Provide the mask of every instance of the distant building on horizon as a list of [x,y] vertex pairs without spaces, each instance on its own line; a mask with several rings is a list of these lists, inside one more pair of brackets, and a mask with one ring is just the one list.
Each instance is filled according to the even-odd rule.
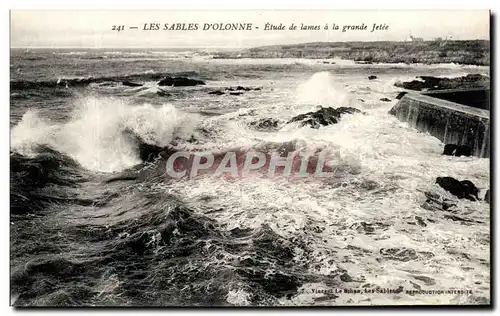
[[421,37],[415,37],[411,35],[410,36],[410,41],[415,42],[422,42],[425,40]]

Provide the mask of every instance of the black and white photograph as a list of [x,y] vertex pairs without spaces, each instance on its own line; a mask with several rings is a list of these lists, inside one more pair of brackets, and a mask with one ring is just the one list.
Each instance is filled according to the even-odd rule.
[[491,11],[485,10],[63,10],[10,10],[10,120],[10,222],[10,305],[16,307],[266,307],[491,306],[491,292],[491,155]]

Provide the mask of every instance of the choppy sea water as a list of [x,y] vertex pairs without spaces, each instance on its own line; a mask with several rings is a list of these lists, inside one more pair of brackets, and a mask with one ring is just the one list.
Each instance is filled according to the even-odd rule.
[[[435,177],[446,176],[471,180],[480,190],[481,198],[489,187],[489,158],[441,156],[444,145],[436,138],[416,130],[388,114],[400,89],[393,83],[423,75],[454,77],[472,73],[489,74],[489,68],[448,64],[432,65],[362,65],[340,60],[270,59],[211,59],[208,51],[12,50],[11,65],[11,288],[13,304],[23,306],[86,305],[162,306],[305,305],[482,304],[490,302],[490,205],[482,201],[459,200],[435,184]],[[234,148],[264,148],[288,144],[298,151],[327,150],[334,159],[329,162],[335,171],[328,179],[244,178],[235,180],[210,176],[171,182],[154,171],[162,161],[142,162],[135,142],[126,135],[130,130],[146,143],[159,146],[172,145],[183,150],[224,152]],[[314,129],[286,123],[293,116],[315,110],[320,106],[352,106],[364,112],[343,116],[339,123]],[[166,75],[184,76],[205,81],[206,85],[190,87],[158,87],[157,82]],[[449,213],[429,206],[426,202],[428,194],[456,203],[453,214],[468,221],[450,219]],[[258,88],[238,95],[212,95],[207,92],[240,86]],[[254,123],[264,119],[275,119],[277,127],[261,129]],[[123,80],[141,83],[140,87],[123,86]],[[377,80],[368,80],[368,75],[377,75]]]

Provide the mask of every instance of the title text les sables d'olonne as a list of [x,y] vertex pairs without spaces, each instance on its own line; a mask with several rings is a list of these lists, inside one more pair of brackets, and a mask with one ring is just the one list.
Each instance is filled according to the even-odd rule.
[[303,23],[279,24],[268,22],[260,26],[250,23],[225,23],[221,22],[211,23],[166,23],[148,22],[141,25],[112,25],[111,30],[120,32],[126,30],[149,31],[236,31],[311,31],[328,31],[349,32],[351,31],[372,32],[389,31],[389,25],[384,23],[365,23],[349,25],[339,25],[335,23],[330,23],[311,25]]

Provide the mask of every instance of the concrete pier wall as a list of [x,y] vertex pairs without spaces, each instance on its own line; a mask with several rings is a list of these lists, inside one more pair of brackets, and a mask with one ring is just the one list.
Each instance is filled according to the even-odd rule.
[[394,115],[400,120],[408,123],[413,127],[423,132],[427,132],[441,140],[445,144],[450,144],[465,145],[472,148],[474,156],[483,157],[489,157],[490,153],[490,111],[461,104],[430,96],[418,93],[408,93],[390,110],[390,114]]
[[422,93],[422,94],[441,99],[477,108],[486,110],[490,110],[490,90],[482,88],[470,88],[465,90],[463,89],[453,89],[441,90],[427,91]]

